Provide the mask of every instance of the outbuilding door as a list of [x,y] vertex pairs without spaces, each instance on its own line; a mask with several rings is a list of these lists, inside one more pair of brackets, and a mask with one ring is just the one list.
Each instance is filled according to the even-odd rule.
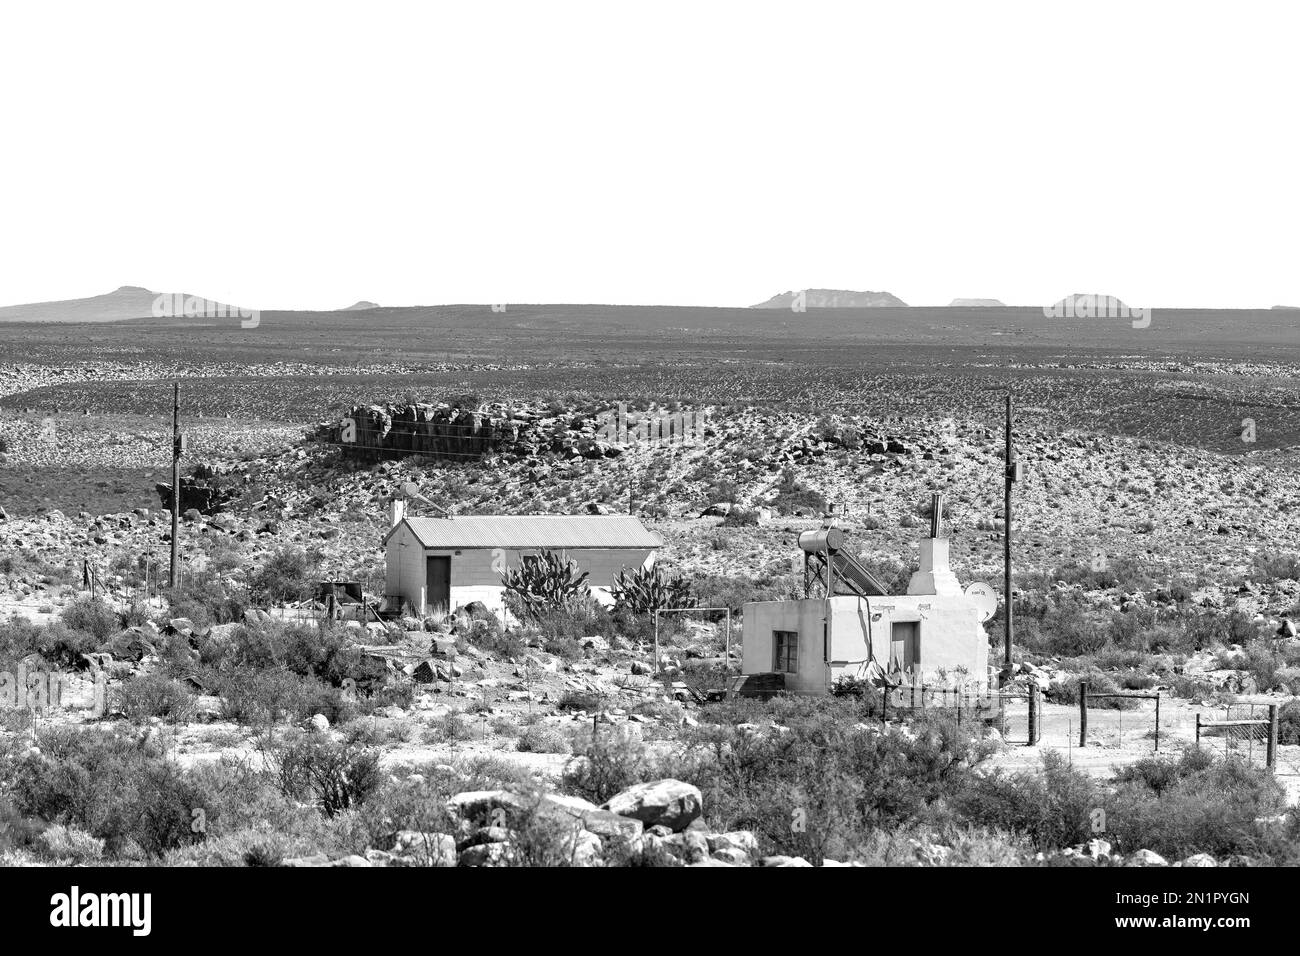
[[450,611],[450,556],[428,556],[427,561],[426,586],[426,605],[430,610]]
[[894,622],[892,626],[890,656],[890,669],[904,671],[910,668],[917,669],[920,663],[919,622]]

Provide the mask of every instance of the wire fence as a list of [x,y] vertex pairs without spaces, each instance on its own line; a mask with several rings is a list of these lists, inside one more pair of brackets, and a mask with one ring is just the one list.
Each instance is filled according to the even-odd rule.
[[1233,756],[1273,769],[1276,773],[1291,774],[1300,773],[1296,757],[1290,753],[1279,755],[1278,726],[1278,705],[1258,702],[1234,702],[1196,713],[1196,741],[1198,746],[1209,747],[1221,752],[1225,758]]

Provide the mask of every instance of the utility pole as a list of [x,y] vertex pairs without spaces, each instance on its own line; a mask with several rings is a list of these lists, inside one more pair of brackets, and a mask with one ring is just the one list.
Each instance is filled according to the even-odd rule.
[[1010,677],[1012,662],[1012,651],[1014,620],[1012,601],[1012,485],[1020,477],[1019,465],[1016,461],[1012,438],[1012,398],[1009,391],[1006,398],[1005,445],[1005,488],[1004,511],[1004,579],[1005,647],[1004,670],[1006,677]]
[[181,493],[180,482],[180,459],[183,447],[183,440],[179,427],[179,382],[174,384],[172,480],[171,540],[169,587],[174,590],[179,587],[179,526]]

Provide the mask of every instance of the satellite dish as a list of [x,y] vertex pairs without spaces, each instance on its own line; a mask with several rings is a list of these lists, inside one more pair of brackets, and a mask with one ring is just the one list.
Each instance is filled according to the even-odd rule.
[[974,582],[965,588],[964,593],[972,601],[979,613],[981,623],[990,619],[996,611],[998,603],[996,593],[990,585],[984,582]]

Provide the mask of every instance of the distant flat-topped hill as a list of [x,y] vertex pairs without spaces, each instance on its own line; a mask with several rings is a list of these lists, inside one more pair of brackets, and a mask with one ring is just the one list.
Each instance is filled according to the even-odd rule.
[[171,293],[161,294],[139,286],[123,286],[113,291],[99,296],[0,307],[0,322],[69,323],[100,323],[155,318],[155,304],[162,300],[161,314],[183,313],[186,302],[196,303],[199,311],[221,307],[231,311],[232,307],[185,293]]
[[809,308],[862,308],[885,307],[906,307],[906,303],[890,293],[883,292],[818,289],[807,289],[796,291],[788,291],[779,294],[751,308],[789,309],[794,305],[797,296],[803,295],[803,305]]
[[352,305],[339,310],[340,311],[362,311],[376,309],[380,307],[377,303],[366,300],[360,300]]
[[1005,304],[998,299],[990,298],[956,298],[949,304],[949,308],[959,307],[970,308],[1005,308]]

